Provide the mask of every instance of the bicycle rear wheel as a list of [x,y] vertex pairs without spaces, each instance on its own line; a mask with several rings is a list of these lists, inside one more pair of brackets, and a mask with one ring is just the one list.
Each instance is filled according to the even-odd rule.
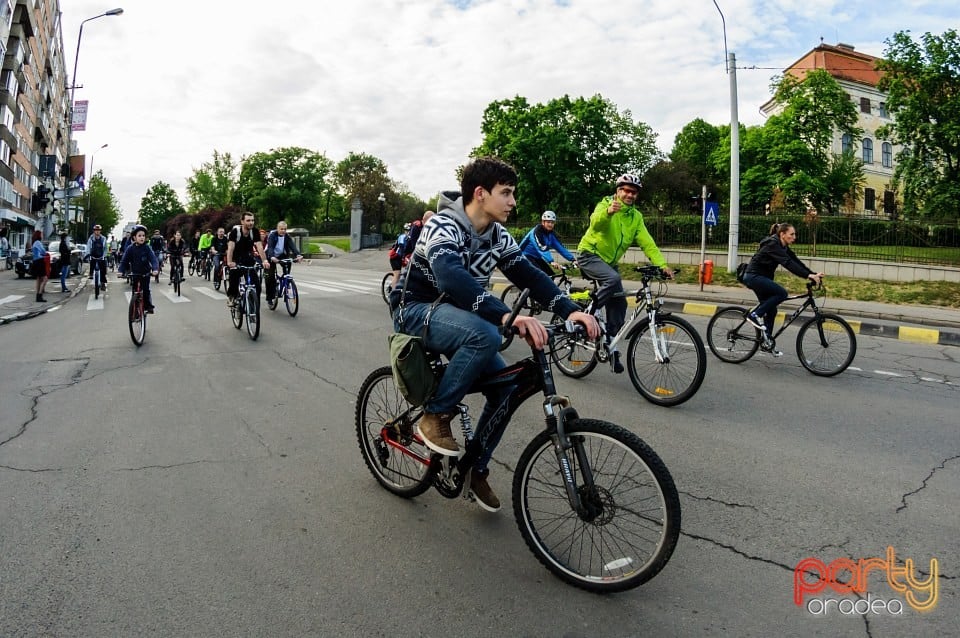
[[173,285],[177,296],[181,296],[181,282],[183,278],[181,273],[180,268],[174,268],[171,274],[173,281]]
[[188,271],[190,276],[194,275],[196,271],[196,260],[192,258],[189,262]]
[[[577,335],[564,334],[556,336],[549,353],[554,364],[564,375],[574,378],[582,378],[589,374],[597,365],[598,361],[597,353],[599,346],[599,341],[590,342],[585,336]],[[563,319],[558,315],[554,315],[551,324],[563,323]]]
[[730,363],[740,363],[749,359],[758,351],[762,338],[759,330],[746,322],[746,309],[739,307],[725,307],[717,311],[710,320],[707,327],[707,342],[712,353],[723,361]]
[[356,406],[355,419],[359,446],[365,462],[376,480],[387,490],[397,495],[408,498],[420,495],[431,487],[436,472],[435,465],[430,461],[433,454],[424,444],[416,432],[415,423],[422,415],[422,409],[416,408],[408,403],[395,385],[390,366],[385,366],[370,373],[361,386]]
[[299,300],[298,291],[294,279],[289,279],[284,289],[284,302],[288,313],[291,317],[296,316],[299,306]]
[[649,320],[638,325],[630,338],[627,355],[627,367],[631,381],[639,393],[650,402],[667,407],[679,405],[693,396],[698,390],[704,379],[706,368],[706,353],[702,340],[696,330],[682,318],[669,315],[657,316],[656,321],[657,334],[662,362],[656,361]]
[[391,289],[391,284],[393,277],[392,272],[388,272],[383,278],[381,284],[381,291],[384,302],[389,304],[389,296]]
[[128,319],[130,335],[134,344],[139,347],[144,341],[146,329],[146,315],[144,311],[143,297],[141,291],[136,291],[131,298],[128,308]]
[[[506,305],[512,309],[517,300],[522,293],[523,290],[514,285],[508,285],[501,294],[500,298]],[[519,311],[518,314],[533,316],[541,313],[542,309],[539,304],[528,297]]]
[[[580,515],[571,508],[558,464],[553,438],[545,431],[534,438],[521,455],[513,480],[513,499],[515,519],[529,548],[544,566],[567,583],[594,592],[614,592],[634,588],[653,578],[667,564],[679,538],[681,515],[679,497],[671,475],[658,455],[637,436],[614,424],[597,420],[577,419],[568,423],[566,431],[575,447],[566,454],[581,498],[592,511],[590,515]],[[589,473],[593,478],[592,488],[585,478]]]
[[809,371],[818,376],[830,377],[843,372],[852,362],[855,356],[857,347],[855,334],[849,324],[840,316],[828,313],[822,313],[803,324],[798,332],[796,344],[797,352],[801,364]]
[[235,302],[230,308],[231,316],[234,325],[237,330],[241,329],[245,312],[242,298],[238,297]]
[[260,317],[259,300],[256,294],[256,290],[252,285],[245,290],[245,296],[244,309],[248,335],[253,341],[258,338],[260,330]]
[[94,291],[95,299],[99,298],[101,286],[100,275],[100,269],[97,267],[92,268],[93,274]]

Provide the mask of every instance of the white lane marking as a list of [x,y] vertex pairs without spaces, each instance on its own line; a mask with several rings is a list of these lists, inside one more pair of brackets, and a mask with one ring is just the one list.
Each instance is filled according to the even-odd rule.
[[24,295],[10,295],[1,299],[0,300],[0,305],[7,303],[13,302],[24,298]]
[[171,302],[176,303],[183,303],[192,301],[189,298],[181,296],[177,296],[175,292],[171,291],[162,291],[163,296],[170,300]]
[[880,370],[874,370],[873,373],[883,376],[889,376],[893,377],[902,378],[904,375],[892,372]]
[[302,288],[307,288],[324,292],[347,292],[342,289],[338,288],[333,288],[310,283],[301,281],[297,282],[298,290]]
[[224,300],[226,296],[224,293],[207,288],[199,287],[191,287],[193,290],[211,298],[218,300]]
[[97,310],[104,310],[104,299],[102,295],[100,298],[95,298],[93,294],[89,294],[86,308],[88,311]]
[[[336,286],[335,290],[341,292],[361,292],[365,293],[376,289],[369,286],[361,286],[338,281],[334,282],[322,281],[320,282],[304,282],[305,285],[313,285]],[[297,281],[297,286],[301,285],[301,282]]]

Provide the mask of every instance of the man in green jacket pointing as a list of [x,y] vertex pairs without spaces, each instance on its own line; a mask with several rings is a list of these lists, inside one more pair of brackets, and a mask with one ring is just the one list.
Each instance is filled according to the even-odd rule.
[[[664,269],[669,278],[673,274],[644,224],[642,215],[634,204],[642,184],[636,175],[624,174],[617,181],[615,194],[600,201],[591,216],[589,226],[578,246],[578,261],[582,274],[598,282],[598,305],[606,308],[606,327],[608,340],[617,334],[625,322],[627,304],[617,264],[635,241],[653,264]],[[614,350],[610,353],[614,372],[622,373],[624,369],[620,359],[620,353]]]

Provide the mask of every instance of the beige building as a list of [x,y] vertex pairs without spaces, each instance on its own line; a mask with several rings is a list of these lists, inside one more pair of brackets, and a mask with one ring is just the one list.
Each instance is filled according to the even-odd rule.
[[[886,95],[876,88],[883,73],[876,70],[877,57],[855,51],[853,46],[845,44],[831,45],[821,44],[790,65],[785,71],[801,78],[811,69],[824,69],[834,77],[857,107],[859,114],[858,126],[864,130],[860,140],[835,132],[832,148],[833,153],[838,154],[851,148],[863,163],[866,182],[862,195],[847,205],[847,210],[857,215],[891,217],[896,214],[897,200],[893,182],[894,162],[900,147],[877,135],[877,129],[892,122],[892,118],[886,108]],[[759,108],[767,116],[777,112],[778,105],[772,99]]]
[[3,62],[0,78],[0,201],[0,224],[9,229],[12,248],[22,251],[35,227],[50,233],[53,229],[54,220],[48,218],[43,211],[32,212],[32,197],[42,182],[42,169],[51,170],[56,188],[62,188],[61,168],[67,163],[69,140],[67,74],[61,29],[59,0],[0,0],[0,52]]

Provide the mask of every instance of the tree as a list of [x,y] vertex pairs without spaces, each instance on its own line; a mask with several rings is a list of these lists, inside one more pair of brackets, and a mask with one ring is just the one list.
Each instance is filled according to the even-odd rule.
[[669,155],[671,161],[675,163],[684,163],[688,168],[688,172],[703,185],[716,180],[718,176],[710,161],[711,156],[720,144],[721,138],[721,129],[697,118],[686,125],[675,137],[674,146]]
[[[388,168],[382,160],[374,156],[364,153],[352,152],[337,164],[334,172],[336,181],[346,200],[347,206],[351,205],[354,199],[359,199],[363,209],[371,219],[375,219],[377,228],[381,227],[388,208],[395,212],[399,206],[399,199],[394,189],[394,185],[388,175]],[[386,198],[383,207],[383,216],[381,216],[381,205],[378,199],[381,192]]]
[[243,205],[258,216],[258,226],[268,228],[285,219],[289,225],[313,225],[328,187],[327,180],[334,164],[324,155],[301,147],[287,147],[265,152],[259,152],[243,159],[238,182],[238,191]]
[[564,214],[583,214],[591,210],[602,196],[611,194],[617,176],[626,172],[642,174],[660,157],[656,147],[656,134],[644,123],[634,121],[629,109],[620,113],[612,102],[596,95],[590,98],[564,96],[543,104],[532,105],[523,97],[494,102],[485,109],[481,125],[483,141],[471,154],[475,156],[494,155],[510,163],[518,170],[519,182],[517,190],[518,218],[530,221],[537,220],[544,209],[552,209]]
[[104,177],[102,171],[97,171],[87,184],[87,191],[82,202],[86,209],[89,226],[92,230],[93,225],[100,224],[104,235],[108,235],[119,223],[121,214],[119,203],[113,192],[110,184]]
[[903,148],[899,155],[894,177],[901,186],[905,213],[960,220],[960,39],[956,30],[951,29],[938,36],[926,32],[918,43],[904,30],[885,41],[887,47],[884,57],[877,66],[884,74],[877,88],[888,93],[887,108],[896,117],[895,121],[877,131],[879,135],[888,136]]
[[234,202],[237,185],[237,176],[238,168],[229,153],[221,154],[214,149],[212,162],[205,162],[200,169],[195,169],[192,177],[187,178],[187,209],[192,212],[208,208],[221,209]]
[[151,229],[159,229],[166,221],[186,212],[177,195],[170,185],[162,181],[158,181],[146,191],[145,195],[141,200],[139,215],[140,223]]

